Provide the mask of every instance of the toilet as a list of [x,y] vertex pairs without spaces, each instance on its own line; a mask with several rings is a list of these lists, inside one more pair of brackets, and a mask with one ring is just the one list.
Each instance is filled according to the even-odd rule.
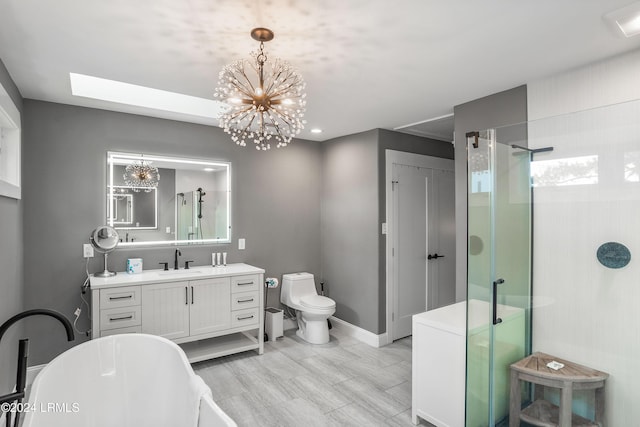
[[335,303],[332,299],[317,294],[313,275],[311,273],[299,273],[283,274],[281,294],[281,302],[285,305],[296,310],[296,316],[298,324],[298,329],[296,333],[299,337],[308,342],[314,344],[324,344],[329,342],[329,331],[327,319],[335,312]]

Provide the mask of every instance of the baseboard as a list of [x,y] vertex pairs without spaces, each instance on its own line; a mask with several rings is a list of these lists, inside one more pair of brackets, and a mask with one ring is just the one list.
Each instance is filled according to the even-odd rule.
[[380,347],[388,344],[388,335],[386,332],[382,334],[378,335],[349,323],[341,319],[332,316],[331,320],[333,327],[354,338],[373,347]]

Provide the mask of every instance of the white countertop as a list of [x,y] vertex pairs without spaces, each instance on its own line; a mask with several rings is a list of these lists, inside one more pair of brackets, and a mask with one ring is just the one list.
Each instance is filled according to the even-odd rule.
[[105,278],[90,276],[90,288],[96,289],[155,283],[172,282],[188,280],[195,280],[226,276],[233,276],[249,274],[264,274],[266,270],[243,263],[238,263],[225,266],[192,266],[188,269],[171,270],[165,271],[161,269],[151,270],[146,270],[141,273],[135,274],[131,274],[124,272],[119,272],[114,276]]

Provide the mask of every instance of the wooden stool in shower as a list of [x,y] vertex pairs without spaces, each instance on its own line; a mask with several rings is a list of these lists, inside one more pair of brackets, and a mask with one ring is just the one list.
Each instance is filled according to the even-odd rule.
[[[605,382],[609,375],[605,373],[542,353],[537,352],[511,365],[511,374],[509,427],[520,427],[520,421],[524,421],[535,426],[550,427],[569,427],[573,426],[588,427],[595,427],[602,426],[604,410],[604,390]],[[572,413],[572,400],[573,390],[591,390],[595,390],[595,420],[591,421]],[[525,381],[536,384],[534,402],[521,411],[521,392],[520,381]],[[561,390],[560,407],[554,405],[544,399],[543,387],[553,387]],[[561,363],[565,366],[557,370],[551,369],[546,365],[553,361]]]

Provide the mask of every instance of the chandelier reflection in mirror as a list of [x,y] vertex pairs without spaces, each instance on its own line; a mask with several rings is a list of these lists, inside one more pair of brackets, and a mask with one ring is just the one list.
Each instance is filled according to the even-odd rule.
[[138,192],[142,189],[146,192],[152,191],[152,189],[157,188],[160,176],[158,168],[150,166],[150,165],[142,160],[141,161],[132,163],[126,166],[123,177],[126,185],[132,187],[133,191]]
[[230,134],[233,141],[240,146],[246,146],[246,142],[252,140],[258,150],[269,150],[273,141],[277,148],[286,146],[292,138],[300,133],[306,122],[303,118],[306,104],[305,84],[300,74],[287,62],[278,58],[269,61],[263,43],[273,39],[275,33],[265,28],[256,28],[251,31],[252,38],[260,43],[259,51],[251,53],[252,58],[239,60],[224,67],[219,76],[219,82],[214,95],[228,105],[227,110],[219,116],[219,123],[226,133]]

